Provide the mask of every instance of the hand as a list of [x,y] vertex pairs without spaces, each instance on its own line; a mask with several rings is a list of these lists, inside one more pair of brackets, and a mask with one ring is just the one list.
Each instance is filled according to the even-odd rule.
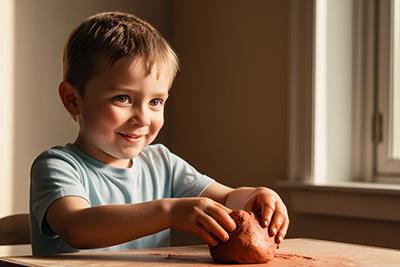
[[193,198],[183,198],[177,199],[173,202],[170,213],[170,223],[171,227],[193,233],[208,244],[215,247],[218,243],[217,239],[226,242],[229,238],[227,231],[234,231],[236,227],[235,223],[229,215],[230,209],[217,202],[205,197],[197,197]]
[[286,207],[281,199],[278,194],[274,191],[270,189],[263,187],[258,187],[250,194],[247,201],[245,205],[245,210],[255,212],[253,213],[259,214],[260,222],[261,226],[265,227],[269,227],[269,232],[270,236],[275,236],[275,240],[278,244],[281,243],[285,236],[289,225],[289,219]]

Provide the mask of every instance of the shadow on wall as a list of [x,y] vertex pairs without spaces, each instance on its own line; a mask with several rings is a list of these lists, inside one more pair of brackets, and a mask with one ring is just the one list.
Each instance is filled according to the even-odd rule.
[[85,18],[96,13],[106,11],[124,11],[133,13],[151,22],[162,32],[167,32],[168,26],[169,6],[167,1],[160,0],[154,1],[139,0],[135,1],[123,0],[112,1],[104,0],[87,0],[83,1],[73,0],[64,0],[60,1],[46,0],[35,1],[25,0],[16,0],[14,21],[15,27],[15,40],[14,115],[13,174],[13,212],[28,212],[29,198],[29,173],[31,164],[36,156],[42,151],[56,145],[63,145],[74,140],[77,129],[73,122],[65,111],[58,97],[58,85],[62,79],[62,51],[65,40],[71,31]]
[[275,180],[284,178],[287,174],[287,132],[289,41],[289,1],[266,1],[262,0],[244,1],[232,1],[228,0],[212,1],[173,1],[172,16],[174,22],[172,32],[174,44],[181,61],[181,70],[172,89],[167,111],[168,140],[172,151],[183,157],[201,171],[230,186],[272,186]]

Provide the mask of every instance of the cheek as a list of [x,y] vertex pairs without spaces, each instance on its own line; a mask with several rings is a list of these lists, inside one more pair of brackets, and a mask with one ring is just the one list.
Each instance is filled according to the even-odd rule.
[[121,115],[109,108],[103,108],[99,107],[98,109],[89,111],[85,117],[85,123],[90,130],[96,133],[101,134],[106,134],[111,131],[118,127],[121,123],[120,121]]
[[152,124],[152,131],[156,133],[158,133],[158,132],[162,127],[164,123],[164,118],[163,113],[162,115],[156,116],[153,120],[151,126]]

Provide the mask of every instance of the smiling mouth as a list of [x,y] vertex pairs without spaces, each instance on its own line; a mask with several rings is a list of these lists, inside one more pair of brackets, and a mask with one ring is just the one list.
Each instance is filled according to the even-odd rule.
[[141,140],[142,137],[144,137],[144,135],[132,135],[120,133],[117,133],[126,140],[132,142],[136,142],[140,140]]

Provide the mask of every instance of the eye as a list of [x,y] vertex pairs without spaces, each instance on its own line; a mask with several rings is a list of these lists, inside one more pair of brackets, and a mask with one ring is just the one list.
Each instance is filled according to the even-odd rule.
[[132,104],[132,100],[129,96],[125,95],[118,95],[113,98],[114,101],[120,104]]
[[153,99],[151,100],[150,100],[149,104],[152,106],[158,106],[163,104],[164,102],[164,100],[162,99]]

